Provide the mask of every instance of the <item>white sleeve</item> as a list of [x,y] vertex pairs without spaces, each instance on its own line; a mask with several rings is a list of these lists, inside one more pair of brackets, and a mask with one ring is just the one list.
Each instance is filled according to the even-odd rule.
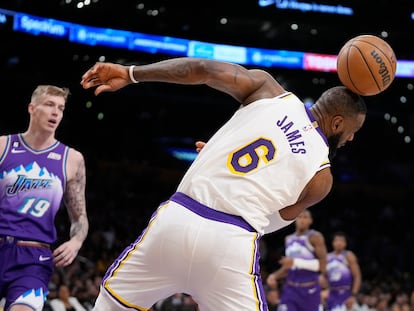
[[293,267],[295,268],[304,269],[312,271],[319,271],[320,267],[320,264],[318,259],[310,259],[294,258],[293,261]]

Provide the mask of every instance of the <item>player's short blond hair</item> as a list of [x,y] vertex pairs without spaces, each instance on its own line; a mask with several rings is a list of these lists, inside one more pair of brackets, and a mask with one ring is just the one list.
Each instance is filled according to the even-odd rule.
[[37,99],[45,95],[60,96],[64,98],[65,102],[66,102],[70,94],[70,90],[68,88],[64,87],[60,87],[52,85],[38,85],[32,94],[31,99],[32,102],[36,102]]

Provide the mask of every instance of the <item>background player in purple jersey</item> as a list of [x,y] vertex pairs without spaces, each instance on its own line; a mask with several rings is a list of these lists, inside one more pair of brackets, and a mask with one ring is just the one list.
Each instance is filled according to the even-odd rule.
[[[86,211],[85,188],[86,179],[84,157],[80,152],[61,143],[55,137],[55,132],[61,121],[69,93],[69,89],[48,85],[38,85],[32,94],[28,109],[30,120],[26,132],[0,136],[0,291],[0,297],[6,297],[5,311],[41,311],[47,294],[48,283],[52,275],[54,267],[62,267],[72,264],[87,235],[89,225]],[[54,220],[62,202],[66,206],[71,223],[69,240],[60,245],[52,251],[50,245],[56,242],[57,236]]]
[[304,210],[297,218],[295,222],[296,229],[294,233],[285,237],[285,255],[280,261],[281,267],[277,270],[269,275],[267,279],[268,286],[272,288],[277,288],[279,279],[285,279],[283,287],[281,291],[280,301],[278,307],[278,311],[317,311],[321,303],[321,289],[319,281],[319,274],[326,272],[327,250],[324,237],[320,232],[310,228],[313,220],[310,210]]
[[357,257],[352,251],[347,249],[347,238],[344,232],[337,232],[333,235],[332,244],[333,250],[328,253],[327,266],[327,273],[326,273],[329,292],[326,303],[326,311],[338,311],[350,309],[356,301],[356,296],[358,293],[361,286],[361,272]]

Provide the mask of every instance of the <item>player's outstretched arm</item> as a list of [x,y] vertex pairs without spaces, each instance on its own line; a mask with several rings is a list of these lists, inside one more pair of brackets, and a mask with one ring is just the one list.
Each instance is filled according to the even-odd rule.
[[96,86],[95,92],[95,96],[103,92],[116,91],[126,86],[132,82],[130,79],[129,74],[128,67],[123,65],[111,63],[104,63],[98,62],[87,71],[86,71],[82,77],[81,84],[85,90]]
[[244,105],[248,104],[257,99],[274,97],[286,92],[279,83],[269,74],[262,70],[254,69],[250,70],[237,64],[197,58],[184,57],[166,60],[150,64],[138,66],[124,66],[119,64],[107,63],[97,63],[86,72],[82,77],[81,85],[86,89],[96,87],[95,94],[97,95],[106,91],[115,91],[135,81],[140,82],[161,82],[193,85],[200,84],[204,84],[230,95]]

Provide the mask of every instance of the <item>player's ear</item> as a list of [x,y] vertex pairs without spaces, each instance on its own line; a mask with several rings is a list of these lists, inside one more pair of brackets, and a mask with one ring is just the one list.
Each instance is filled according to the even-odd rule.
[[332,124],[331,128],[334,133],[336,133],[342,130],[343,123],[344,119],[342,116],[338,115],[336,117],[335,115],[332,119],[331,126]]
[[28,112],[31,113],[33,111],[34,107],[34,103],[30,102],[28,105]]

